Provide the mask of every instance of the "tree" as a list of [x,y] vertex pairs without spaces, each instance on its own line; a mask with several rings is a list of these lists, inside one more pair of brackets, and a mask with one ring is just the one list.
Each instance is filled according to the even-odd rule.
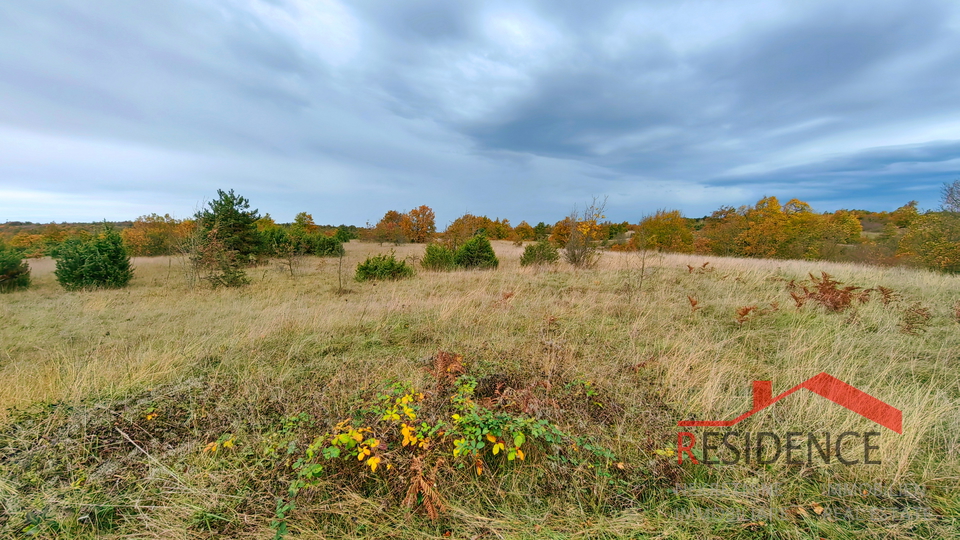
[[956,213],[960,213],[960,179],[957,179],[952,182],[946,183],[942,186],[941,210]]
[[746,230],[747,224],[744,214],[745,212],[729,206],[723,206],[704,219],[705,223],[702,229],[698,232],[695,244],[698,252],[715,254],[721,256],[734,256],[743,254],[739,241],[741,234]]
[[30,283],[30,268],[24,259],[20,251],[6,245],[0,239],[0,293],[10,292],[19,289],[27,288]]
[[417,243],[428,243],[436,232],[435,217],[434,211],[429,207],[425,205],[421,206],[410,211],[401,222],[401,226],[405,236],[410,242]]
[[678,210],[657,210],[654,215],[645,217],[640,223],[640,234],[634,236],[631,240],[635,247],[641,249],[653,249],[661,251],[684,252],[690,252],[693,248],[693,233],[686,221]]
[[[565,221],[566,225],[570,227],[569,236],[564,246],[564,257],[569,263],[578,268],[590,268],[599,260],[599,245],[604,239],[603,228],[600,224],[600,220],[605,218],[604,211],[606,199],[600,201],[595,197],[592,202],[580,213],[575,209]],[[555,226],[553,235],[557,235],[557,227]]]
[[917,216],[911,223],[900,242],[899,254],[918,265],[923,267],[946,272],[960,273],[960,214],[953,212],[930,212]]
[[126,286],[133,277],[133,269],[121,236],[116,230],[105,224],[101,232],[88,240],[68,239],[63,242],[56,256],[56,267],[55,274],[59,283],[67,290],[73,290],[95,288],[120,288]]
[[257,228],[257,222],[261,217],[256,209],[251,210],[249,200],[236,194],[232,189],[227,192],[218,189],[218,198],[208,204],[209,208],[197,213],[196,218],[199,229],[203,235],[208,235],[215,230],[217,238],[226,250],[235,252],[240,263],[251,263],[263,249],[263,243],[262,238]]
[[909,202],[905,205],[895,210],[891,215],[891,219],[895,225],[902,228],[909,227],[911,224],[919,215],[917,208],[918,202],[914,200]]
[[514,228],[514,234],[519,241],[534,240],[536,237],[536,230],[524,220]]
[[757,202],[755,206],[747,211],[745,216],[747,224],[746,230],[741,233],[737,240],[743,245],[744,254],[751,257],[772,258],[776,257],[787,236],[786,226],[787,218],[777,198],[773,197],[766,197]]
[[138,217],[130,228],[124,229],[121,233],[124,243],[132,256],[154,256],[169,255],[175,252],[178,242],[186,236],[192,226],[192,222],[187,222],[173,218],[168,214],[163,215],[151,214]]
[[454,259],[455,264],[463,268],[471,268],[488,269],[497,268],[499,262],[488,239],[482,234],[478,234],[461,245],[455,254]]
[[373,230],[373,239],[381,244],[386,242],[398,244],[408,241],[403,231],[404,214],[393,210],[388,210],[385,214],[383,218],[377,223]]

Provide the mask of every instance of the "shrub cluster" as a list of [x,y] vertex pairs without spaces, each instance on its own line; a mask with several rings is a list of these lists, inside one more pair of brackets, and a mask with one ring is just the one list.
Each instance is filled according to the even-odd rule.
[[471,238],[455,249],[444,244],[434,243],[427,246],[421,265],[427,270],[438,271],[450,271],[459,267],[467,269],[473,268],[488,269],[496,268],[499,262],[488,239],[482,233]]
[[414,269],[407,265],[405,261],[397,260],[393,252],[389,254],[382,254],[372,257],[367,258],[364,262],[358,264],[355,277],[356,281],[379,280],[393,280],[412,277],[414,273]]
[[520,260],[521,266],[554,264],[559,261],[559,252],[557,247],[546,239],[536,243],[526,246]]
[[421,262],[424,269],[435,271],[448,271],[452,270],[456,267],[455,258],[455,251],[444,245],[436,243],[432,243],[427,245],[424,256]]
[[121,235],[111,227],[105,227],[100,234],[87,240],[71,239],[64,242],[57,251],[55,274],[59,283],[67,290],[74,290],[94,288],[120,288],[126,286],[133,277],[133,270],[129,256],[123,244]]
[[461,245],[454,255],[454,261],[457,266],[464,268],[474,268],[485,269],[498,267],[499,262],[488,239],[484,235],[480,234],[471,238]]
[[29,266],[24,259],[20,251],[6,246],[0,242],[0,293],[10,292],[18,289],[27,288],[30,282],[30,270]]

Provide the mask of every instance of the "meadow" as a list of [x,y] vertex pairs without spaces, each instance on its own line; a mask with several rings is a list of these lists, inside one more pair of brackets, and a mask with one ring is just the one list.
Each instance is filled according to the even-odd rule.
[[[358,283],[352,280],[358,261],[392,249],[415,262],[424,245],[383,246],[352,241],[344,258],[306,258],[294,274],[274,263],[249,270],[250,286],[215,290],[187,280],[182,261],[172,257],[134,258],[136,276],[127,289],[66,292],[55,282],[51,259],[32,260],[33,287],[0,297],[0,533],[9,537],[91,538],[957,538],[960,531],[960,275],[849,264],[652,253],[604,253],[594,269],[520,267],[521,246],[494,241],[501,266],[493,271],[424,272],[406,280]],[[895,433],[809,392],[800,392],[744,421],[743,431],[876,432],[875,465],[837,463],[703,465],[679,464],[675,453],[680,419],[732,419],[751,407],[753,380],[770,380],[775,395],[824,371],[902,410],[903,434]],[[856,290],[850,305],[835,309],[789,293],[815,288],[823,273]],[[448,435],[476,427],[475,447]]]

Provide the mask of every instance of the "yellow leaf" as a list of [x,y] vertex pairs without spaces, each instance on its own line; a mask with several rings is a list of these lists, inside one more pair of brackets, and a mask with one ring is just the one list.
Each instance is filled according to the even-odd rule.
[[362,434],[359,434],[361,433],[355,431],[350,435],[352,439],[359,443],[362,442],[363,438]]
[[524,460],[525,458],[523,451],[518,447],[516,450],[516,454],[517,456],[520,460]]
[[234,445],[233,440],[232,438],[225,441],[221,445],[225,448],[232,448]]
[[218,445],[216,442],[210,442],[203,450],[203,452],[208,452],[212,453],[216,452]]
[[818,515],[819,515],[823,514],[824,510],[824,509],[820,504],[816,503],[812,506],[814,512]]
[[369,458],[366,463],[371,467],[371,472],[375,472],[376,469],[381,460],[381,458],[375,456],[370,458]]
[[496,437],[491,434],[487,434],[486,437],[486,438],[489,442],[496,443]]

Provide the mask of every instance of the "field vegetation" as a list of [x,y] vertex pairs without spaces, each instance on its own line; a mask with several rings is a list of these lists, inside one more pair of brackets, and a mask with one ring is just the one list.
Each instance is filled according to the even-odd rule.
[[[819,261],[744,259],[645,250],[598,253],[595,264],[581,269],[566,263],[520,266],[524,248],[488,232],[499,263],[495,270],[418,272],[408,279],[343,283],[363,261],[392,251],[397,260],[422,260],[425,244],[346,243],[342,259],[302,255],[295,273],[278,258],[246,269],[247,286],[231,288],[191,279],[189,257],[133,258],[134,277],[125,289],[66,291],[57,283],[51,258],[31,259],[31,286],[0,297],[0,537],[92,538],[956,538],[960,520],[960,276],[932,271]],[[744,421],[745,431],[876,431],[878,465],[802,464],[679,465],[675,452],[680,419],[732,419],[750,408],[752,381],[771,380],[776,394],[824,371],[903,410],[903,434],[893,432],[805,391]],[[422,210],[420,224],[399,218],[397,228],[429,232]],[[464,220],[461,243],[470,239],[481,220]],[[545,228],[528,226],[531,240],[546,238]],[[764,247],[763,231],[754,229],[754,250]]]

